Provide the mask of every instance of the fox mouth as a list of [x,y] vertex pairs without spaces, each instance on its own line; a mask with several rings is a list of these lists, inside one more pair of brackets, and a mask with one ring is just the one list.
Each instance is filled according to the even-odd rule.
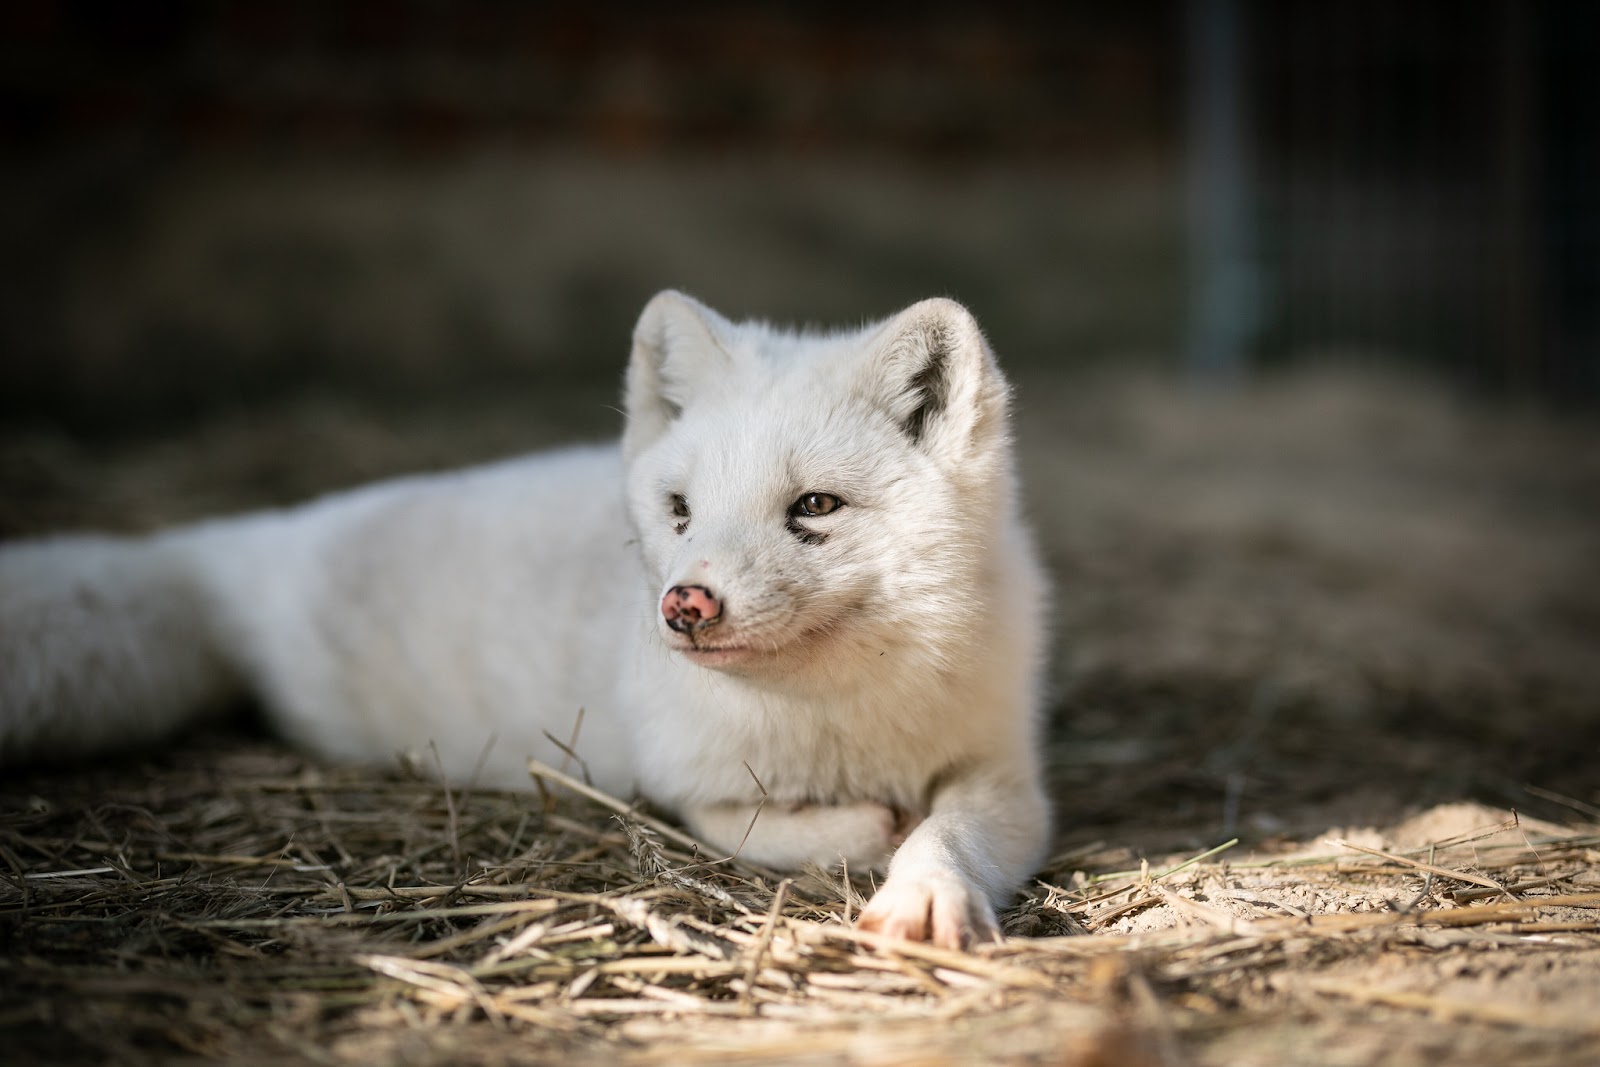
[[731,644],[718,646],[698,645],[676,647],[676,651],[692,662],[707,667],[729,666],[748,661],[760,655],[757,650],[749,646]]
[[815,654],[815,644],[826,639],[827,633],[822,627],[763,641],[740,640],[737,635],[729,634],[723,640],[713,643],[707,634],[698,639],[674,633],[668,643],[672,650],[692,663],[711,668],[736,668],[740,666],[806,660]]
[[791,643],[786,641],[775,645],[771,642],[756,642],[737,634],[704,634],[672,632],[666,635],[668,645],[674,652],[695,664],[708,667],[729,667],[771,658],[789,649]]

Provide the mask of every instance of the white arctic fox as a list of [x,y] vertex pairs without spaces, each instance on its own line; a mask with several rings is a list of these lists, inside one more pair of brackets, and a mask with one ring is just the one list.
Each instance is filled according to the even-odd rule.
[[185,526],[149,538],[61,537],[0,548],[0,764],[94,751],[163,735],[235,691],[252,690],[281,734],[328,758],[372,761],[433,742],[452,777],[529,788],[526,758],[562,759],[546,732],[565,739],[585,708],[576,749],[597,786],[623,797],[638,792],[679,815],[708,844],[778,868],[839,862],[888,871],[859,920],[865,929],[952,946],[996,933],[994,913],[1039,861],[1049,826],[1037,748],[1044,580],[1018,511],[1005,382],[971,315],[951,300],[931,299],[859,331],[812,336],[731,321],[671,290],[648,303],[634,332],[622,445],[562,451],[459,472],[379,483],[295,508]]

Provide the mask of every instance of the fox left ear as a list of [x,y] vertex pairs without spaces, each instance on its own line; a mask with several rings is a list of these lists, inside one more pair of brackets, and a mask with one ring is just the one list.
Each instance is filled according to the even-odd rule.
[[733,361],[727,339],[733,328],[726,319],[695,299],[675,290],[662,290],[647,303],[636,325],[625,387],[626,426],[623,437],[624,454],[631,459],[667,430],[696,392],[731,368]]
[[958,460],[970,455],[974,446],[986,444],[996,434],[1004,434],[1008,388],[973,316],[964,306],[950,299],[936,298],[916,303],[884,323],[870,339],[866,383],[909,438],[934,456]]

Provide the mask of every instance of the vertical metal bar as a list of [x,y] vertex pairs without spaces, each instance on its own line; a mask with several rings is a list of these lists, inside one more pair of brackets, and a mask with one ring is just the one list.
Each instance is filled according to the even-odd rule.
[[1189,214],[1189,327],[1185,368],[1192,380],[1212,385],[1233,383],[1241,377],[1248,346],[1255,336],[1261,319],[1260,280],[1254,254],[1255,238],[1243,99],[1243,30],[1238,0],[1189,0],[1187,13],[1188,61],[1187,94]]
[[1498,293],[1491,292],[1498,310],[1498,383],[1516,394],[1529,395],[1548,383],[1537,295],[1543,288],[1534,236],[1537,148],[1532,116],[1536,113],[1533,43],[1533,12],[1515,0],[1502,0],[1499,6],[1498,75],[1494,181],[1495,259],[1500,265]]

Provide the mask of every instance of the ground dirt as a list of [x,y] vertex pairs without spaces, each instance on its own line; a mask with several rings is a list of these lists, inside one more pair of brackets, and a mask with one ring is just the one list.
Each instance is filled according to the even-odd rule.
[[[629,800],[445,789],[422,763],[368,771],[325,766],[235,726],[92,767],[6,770],[0,780],[0,1026],[7,1062],[954,1064],[1574,1064],[1600,1060],[1600,434],[1576,417],[1485,407],[1428,385],[1344,374],[1301,375],[1203,395],[1147,380],[1030,377],[1017,383],[1018,427],[1030,508],[1058,588],[1049,761],[1058,819],[1054,855],[1003,918],[1008,940],[964,954],[880,944],[845,924],[870,886],[814,871],[789,881],[739,862],[714,862]],[[264,409],[136,440],[91,444],[38,430],[0,433],[0,533],[18,537],[79,525],[138,531],[219,511],[281,503],[397,471],[448,466],[607,430],[606,393],[599,391],[394,411],[333,399]]]

